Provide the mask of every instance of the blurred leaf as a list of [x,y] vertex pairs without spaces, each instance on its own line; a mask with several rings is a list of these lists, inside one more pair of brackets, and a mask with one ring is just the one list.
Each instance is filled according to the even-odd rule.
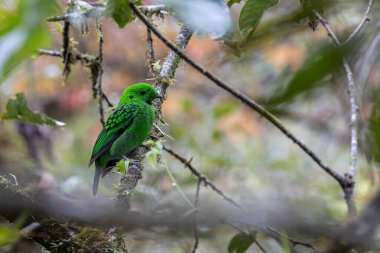
[[285,38],[291,34],[296,33],[306,28],[304,26],[294,25],[296,23],[304,17],[302,11],[297,9],[279,15],[273,16],[269,19],[264,22],[260,23],[260,27],[258,27],[255,31],[248,34],[244,35],[240,33],[229,34],[231,37],[224,36],[223,41],[226,46],[228,51],[236,56],[240,56],[242,52],[249,50],[255,51],[258,48],[267,46],[274,38]]
[[66,125],[64,123],[53,119],[49,117],[33,111],[29,108],[24,93],[16,93],[16,99],[9,99],[6,106],[6,111],[1,117],[2,120],[18,120],[24,122],[36,124],[44,124],[49,125],[54,127]]
[[124,176],[127,173],[130,161],[128,159],[126,160],[123,159],[118,162],[117,162],[116,166],[118,171]]
[[213,131],[211,136],[213,141],[216,142],[221,141],[224,136],[223,132],[219,130],[215,130]]
[[324,0],[300,0],[301,5],[305,11],[307,11],[309,15],[314,10],[318,12],[323,13],[324,7],[326,4]]
[[133,16],[133,12],[129,5],[128,0],[109,0],[107,1],[106,10],[106,14],[107,16],[111,16],[118,25],[120,29],[121,28],[122,28],[132,20]]
[[234,102],[231,101],[227,102],[223,102],[217,105],[213,108],[213,113],[214,117],[218,119],[228,115],[235,111],[238,107],[238,105]]
[[178,0],[159,0],[164,4],[172,8],[181,21],[191,26],[196,32],[206,33],[210,35],[212,39],[219,39],[229,32],[232,26],[232,21],[229,9],[223,0],[194,0],[190,1]]
[[52,14],[56,5],[55,1],[35,0],[18,0],[11,3],[9,1],[0,3],[0,53],[0,84],[12,70],[26,58],[36,51],[40,47],[47,46],[50,41],[50,37],[49,33],[44,25],[45,18]]
[[227,3],[228,7],[230,7],[234,4],[236,3],[240,3],[242,1],[240,0],[229,0]]
[[23,1],[13,1],[13,3],[10,3],[10,2],[6,4],[5,2],[0,3],[0,36],[8,32],[18,25],[20,23],[21,17],[22,16],[18,15],[18,11],[24,12],[23,11],[25,7],[25,2]]
[[247,0],[241,11],[239,18],[239,27],[240,31],[243,35],[252,34],[258,25],[263,15],[264,11],[271,7],[275,5],[280,1],[278,0]]
[[241,232],[242,233],[239,233],[234,236],[229,243],[228,248],[228,253],[243,253],[251,246],[254,241],[252,237],[247,235],[246,234]]
[[146,157],[147,160],[150,165],[153,169],[155,171],[157,171],[157,156],[158,156],[157,152],[151,150],[147,152]]
[[273,96],[266,102],[270,106],[277,105],[283,103],[292,101],[295,97],[301,94],[312,90],[323,85],[325,85],[329,82],[318,82],[338,69],[342,69],[342,50],[335,48],[330,45],[327,45],[322,47],[318,50],[310,55],[309,56],[302,65],[302,66],[295,74],[288,84],[280,86],[274,93]]
[[82,35],[84,35],[88,33],[89,29],[89,20],[93,20],[97,22],[105,15],[105,9],[102,7],[97,7],[90,4],[84,1],[78,0],[76,1],[70,1],[68,4],[69,7],[66,14],[67,18],[67,19],[71,25],[80,31]]
[[378,91],[374,96],[373,100],[374,103],[368,123],[367,128],[363,130],[365,130],[364,142],[363,149],[366,156],[369,160],[378,163],[380,162],[380,95]]
[[318,19],[315,17],[313,12],[316,11],[322,14],[323,14],[324,6],[325,5],[324,0],[300,0],[301,5],[304,13],[304,15],[309,17],[309,26],[314,30],[316,30],[318,25]]
[[16,243],[20,238],[20,234],[18,230],[1,225],[0,226],[0,247],[11,244]]
[[158,167],[158,162],[161,157],[162,149],[162,143],[159,141],[154,141],[150,139],[149,139],[144,142],[144,145],[146,145],[150,147],[150,149],[147,153],[146,156],[147,160],[152,168],[156,171],[157,171]]

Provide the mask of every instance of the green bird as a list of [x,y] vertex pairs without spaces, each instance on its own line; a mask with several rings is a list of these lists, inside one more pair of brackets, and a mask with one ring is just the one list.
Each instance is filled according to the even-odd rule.
[[109,117],[98,137],[95,143],[89,163],[89,167],[95,162],[96,171],[95,172],[93,186],[93,196],[97,193],[100,176],[104,177],[116,164],[121,159],[129,154],[140,145],[148,136],[153,124],[155,118],[155,114],[151,104],[155,98],[162,98],[152,85],[144,83],[137,83],[125,89],[122,94],[119,104]]

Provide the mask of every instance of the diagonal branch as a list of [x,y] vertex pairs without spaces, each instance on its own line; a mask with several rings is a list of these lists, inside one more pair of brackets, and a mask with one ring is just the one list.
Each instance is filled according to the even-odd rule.
[[[199,240],[197,224],[197,210],[193,213],[193,221],[194,239],[195,240],[194,243],[192,253],[195,253],[197,249],[199,244]],[[198,208],[199,198],[200,190],[200,186],[202,182],[202,180],[200,179],[198,179],[196,190],[194,205],[194,206],[196,209]]]
[[236,98],[242,102],[250,108],[258,113],[279,129],[282,133],[290,139],[306,153],[315,162],[326,172],[331,176],[341,185],[344,183],[344,179],[341,175],[336,172],[331,168],[307,146],[292,133],[283,125],[281,121],[268,111],[255,101],[239,91],[233,88],[200,65],[193,60],[183,52],[170,41],[157,29],[151,24],[147,18],[138,8],[134,3],[130,2],[131,7],[135,13],[144,24],[168,47],[173,50],[172,52],[178,55],[188,63],[202,74],[212,81],[218,86],[223,89]]
[[[199,187],[201,182],[203,182],[205,187],[209,187],[226,201],[230,204],[244,211],[248,211],[234,200],[228,196],[212,182],[197,169],[191,164],[192,159],[187,160],[179,154],[164,145],[162,149],[171,155],[183,164],[184,164],[185,168],[188,168],[192,174],[198,178],[198,182],[197,186],[195,203],[194,206],[197,207],[198,201]],[[288,237],[279,232],[275,229],[270,227],[264,227],[268,232],[277,236],[282,237],[292,243],[293,246],[300,245],[316,250],[312,244]],[[249,236],[250,234],[241,229],[226,221],[221,221],[228,225]],[[194,248],[195,250],[198,243],[197,234],[195,234],[195,241]],[[255,244],[256,242],[263,252],[265,251],[257,241],[254,238]],[[194,216],[197,213],[195,212]]]
[[371,11],[373,4],[373,0],[369,0],[365,14],[362,19],[358,26],[356,28],[348,37],[343,43],[344,44],[348,43],[351,40],[358,34],[368,20],[369,21],[371,20],[368,17]]
[[234,206],[239,208],[243,207],[231,198],[224,194],[222,190],[221,190],[215,185],[205,176],[194,167],[193,167],[191,163],[191,159],[187,160],[181,156],[171,149],[165,146],[163,146],[163,150],[165,151],[174,157],[182,163],[188,168],[193,175],[197,177],[199,181],[203,182],[205,186],[208,186],[225,200]]

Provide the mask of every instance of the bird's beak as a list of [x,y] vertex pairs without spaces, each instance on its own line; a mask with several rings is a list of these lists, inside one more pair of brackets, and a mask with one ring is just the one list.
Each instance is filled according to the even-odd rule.
[[162,101],[163,100],[163,96],[162,96],[159,94],[158,93],[155,97],[155,99],[160,99]]

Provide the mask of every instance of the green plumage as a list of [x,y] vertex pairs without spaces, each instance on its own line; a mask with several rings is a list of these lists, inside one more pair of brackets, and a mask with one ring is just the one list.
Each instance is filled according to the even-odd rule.
[[95,143],[89,164],[90,167],[94,161],[96,168],[93,186],[93,194],[96,195],[100,176],[104,177],[118,161],[129,154],[140,145],[148,136],[154,121],[155,115],[151,104],[154,99],[160,97],[157,91],[151,85],[143,83],[137,83],[125,89],[122,95],[119,103],[117,107],[112,113],[105,124]]

